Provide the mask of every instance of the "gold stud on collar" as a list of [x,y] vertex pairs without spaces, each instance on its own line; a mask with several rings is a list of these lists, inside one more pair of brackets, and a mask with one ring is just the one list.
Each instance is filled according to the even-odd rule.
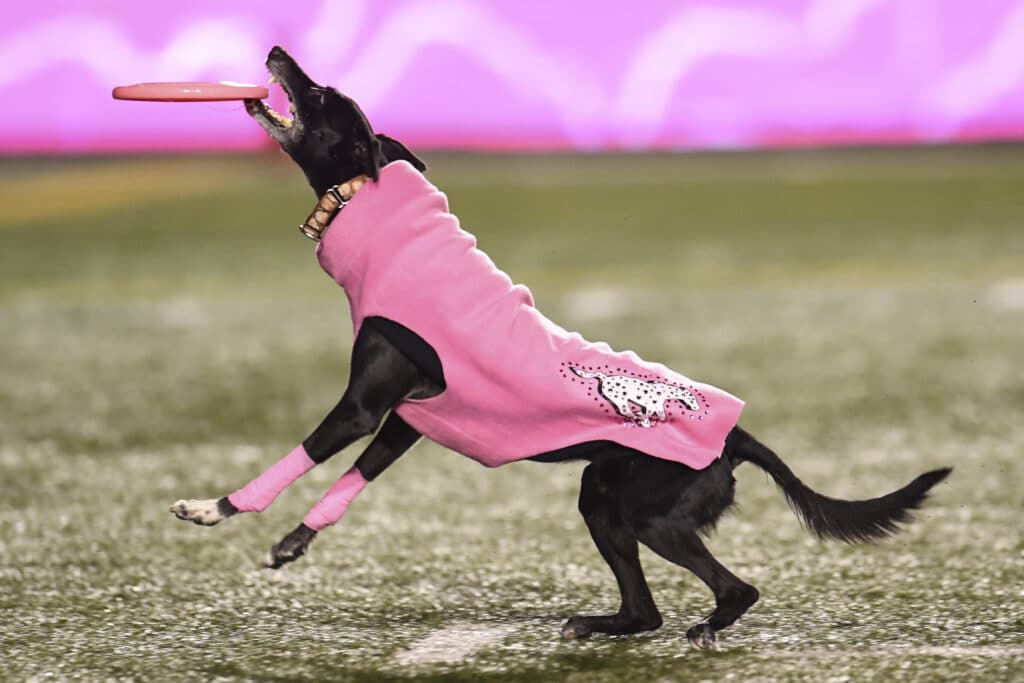
[[306,221],[299,226],[299,230],[306,236],[315,241],[319,242],[324,232],[343,207],[368,180],[368,176],[360,175],[341,184],[331,187],[319,200]]

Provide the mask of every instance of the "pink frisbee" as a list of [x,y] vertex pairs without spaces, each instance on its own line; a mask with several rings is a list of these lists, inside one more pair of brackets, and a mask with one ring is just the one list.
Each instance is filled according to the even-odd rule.
[[114,99],[127,100],[173,102],[215,101],[223,101],[267,98],[269,94],[268,87],[224,81],[220,82],[163,82],[143,83],[115,87],[112,94]]

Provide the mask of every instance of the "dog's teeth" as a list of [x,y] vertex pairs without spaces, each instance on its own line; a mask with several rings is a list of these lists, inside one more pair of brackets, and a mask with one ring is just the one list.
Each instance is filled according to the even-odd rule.
[[273,84],[275,84],[280,83],[279,82],[276,76],[272,74],[268,79],[268,83]]

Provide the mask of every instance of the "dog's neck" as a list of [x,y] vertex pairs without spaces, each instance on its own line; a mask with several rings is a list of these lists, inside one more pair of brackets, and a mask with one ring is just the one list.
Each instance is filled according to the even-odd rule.
[[306,221],[299,226],[299,230],[308,237],[318,242],[335,217],[344,206],[369,179],[367,175],[359,175],[343,183],[330,187],[320,198]]

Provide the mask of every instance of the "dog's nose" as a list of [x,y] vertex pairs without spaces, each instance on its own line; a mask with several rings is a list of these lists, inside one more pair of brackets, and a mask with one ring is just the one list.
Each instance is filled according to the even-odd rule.
[[278,45],[274,45],[269,52],[266,60],[268,64],[271,62],[294,61],[285,49]]

